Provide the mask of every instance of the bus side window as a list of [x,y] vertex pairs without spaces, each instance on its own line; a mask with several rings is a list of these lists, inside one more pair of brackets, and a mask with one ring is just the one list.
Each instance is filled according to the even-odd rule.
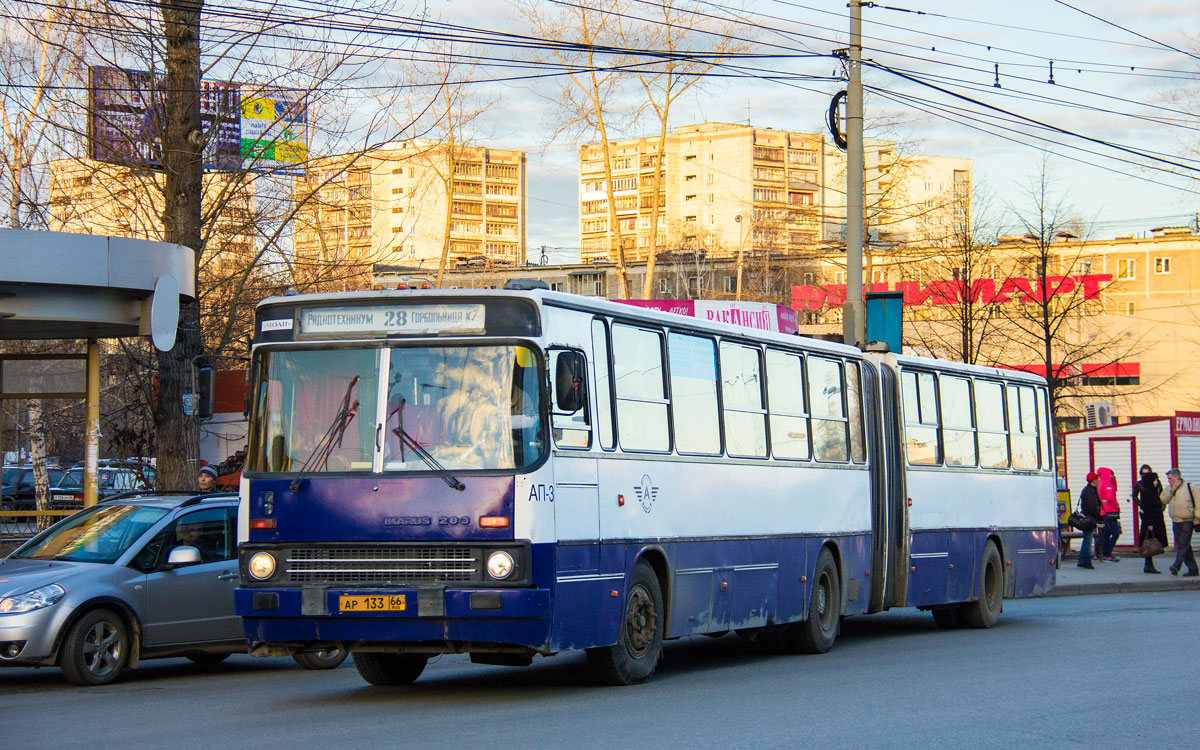
[[856,463],[866,463],[866,452],[863,422],[863,407],[860,368],[858,362],[848,362],[846,366],[846,402],[847,402],[851,460]]
[[593,364],[596,399],[596,422],[600,446],[606,450],[612,450],[615,446],[615,440],[613,424],[611,384],[609,365],[609,345],[608,332],[603,320],[595,319],[592,323]]
[[617,428],[619,443],[623,449],[638,451],[665,452],[670,449],[668,421],[668,402],[665,394],[663,365],[662,336],[658,332],[615,323],[612,330],[613,340],[613,368],[617,414]]
[[766,354],[767,370],[768,400],[772,454],[779,459],[810,459],[810,454],[807,409],[805,405],[805,385],[803,360],[799,355],[768,349]]
[[936,465],[940,463],[940,453],[935,381],[932,373],[908,371],[903,371],[902,376],[903,417],[907,457],[910,464]]
[[762,382],[759,349],[723,341],[720,348],[722,391],[724,411],[723,417],[726,437],[726,448],[728,455],[743,457],[763,457],[767,456],[765,413],[762,402]]
[[1011,446],[1013,469],[1034,470],[1039,469],[1037,420],[1034,399],[1034,388],[1027,386],[1018,386],[1010,384],[1007,388]]
[[1054,453],[1051,448],[1052,442],[1052,432],[1047,416],[1047,390],[1038,387],[1035,391],[1035,396],[1039,437],[1039,444],[1041,448],[1041,468],[1045,471],[1055,471]]
[[[552,436],[556,447],[572,449],[588,449],[591,445],[591,434],[589,409],[586,404],[575,412],[570,414],[559,412],[557,408],[557,398],[551,398],[552,417],[551,422]],[[557,373],[558,359],[567,351],[561,349],[550,350],[549,373]]]
[[939,378],[939,390],[945,454],[945,462],[947,466],[976,466],[976,450],[973,413],[971,398],[971,381],[965,378],[941,374]]
[[671,404],[677,451],[683,454],[718,455],[721,451],[720,425],[718,410],[715,344],[712,339],[671,332],[668,336],[668,353],[670,368]]
[[1004,398],[1001,384],[989,381],[975,380],[975,411],[978,434],[979,456],[979,466],[986,468],[1007,468],[1009,464],[1008,436],[1005,421]]
[[809,382],[809,398],[812,417],[813,449],[815,460],[826,462],[844,462],[848,460],[848,446],[847,423],[843,399],[842,365],[836,361],[811,356],[807,358]]

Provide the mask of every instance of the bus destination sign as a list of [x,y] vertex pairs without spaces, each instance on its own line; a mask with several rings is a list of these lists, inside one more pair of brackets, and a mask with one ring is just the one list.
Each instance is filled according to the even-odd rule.
[[480,304],[438,304],[373,307],[304,308],[300,312],[300,335],[399,334],[415,335],[451,333],[482,333],[484,329],[484,306]]

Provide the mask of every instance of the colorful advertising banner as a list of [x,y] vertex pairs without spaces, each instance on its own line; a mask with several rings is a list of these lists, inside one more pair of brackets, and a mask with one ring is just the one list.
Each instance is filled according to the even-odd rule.
[[[953,305],[964,299],[980,304],[1003,304],[1014,301],[1024,302],[1043,301],[1057,295],[1078,293],[1086,300],[1098,299],[1103,285],[1113,280],[1111,274],[1088,274],[1071,276],[1050,276],[1034,279],[1019,277],[1003,279],[977,279],[972,282],[969,290],[962,280],[942,280],[923,285],[917,282],[897,282],[890,291],[887,283],[864,285],[864,292],[898,291],[903,293],[903,305],[908,306],[930,305],[935,306]],[[846,297],[846,284],[792,286],[793,309],[818,310],[824,307],[842,307]]]
[[[307,160],[307,112],[302,93],[279,90],[254,91],[233,82],[201,81],[200,115],[202,132],[207,139],[204,151],[205,169],[270,171],[293,167]],[[96,160],[122,164],[160,166],[162,157],[163,91],[164,74],[93,66],[89,71],[89,155]]]
[[626,304],[754,329],[794,334],[798,331],[796,311],[784,305],[769,303],[719,300],[613,300]]

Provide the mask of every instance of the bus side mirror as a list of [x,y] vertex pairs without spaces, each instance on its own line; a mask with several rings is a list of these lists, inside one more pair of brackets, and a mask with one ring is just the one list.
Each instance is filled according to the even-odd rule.
[[570,414],[579,411],[585,403],[585,361],[583,355],[576,351],[567,350],[558,352],[555,377],[555,386],[556,404],[559,411]]

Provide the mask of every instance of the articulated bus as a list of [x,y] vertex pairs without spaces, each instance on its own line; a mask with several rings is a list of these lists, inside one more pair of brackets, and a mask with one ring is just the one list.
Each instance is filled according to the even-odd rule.
[[842,618],[907,606],[928,610],[940,627],[991,627],[1001,614],[1003,597],[1035,597],[1054,586],[1056,562],[1055,480],[1045,381],[1035,375],[858,349],[803,337],[756,331],[542,289],[382,291],[271,298],[258,305],[253,346],[250,456],[241,486],[239,612],[255,655],[279,655],[345,648],[369,684],[411,684],[434,654],[464,652],[481,664],[528,665],[535,656],[582,648],[601,683],[632,685],[652,675],[666,639],[736,631],[772,651],[822,653],[834,645]]

